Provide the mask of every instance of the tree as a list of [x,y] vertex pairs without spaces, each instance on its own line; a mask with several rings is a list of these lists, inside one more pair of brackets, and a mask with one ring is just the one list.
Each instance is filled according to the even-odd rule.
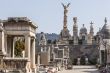
[[57,40],[55,39],[53,42],[53,44],[56,44]]
[[20,57],[22,56],[22,52],[25,48],[24,43],[25,42],[21,40],[17,40],[15,43],[15,48],[14,52],[15,56]]
[[81,57],[80,61],[81,65],[85,65],[85,56],[81,56]]
[[52,44],[52,40],[47,40],[47,42],[48,44]]

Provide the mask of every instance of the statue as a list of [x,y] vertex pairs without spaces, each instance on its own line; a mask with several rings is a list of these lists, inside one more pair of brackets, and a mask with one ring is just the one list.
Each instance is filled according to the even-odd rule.
[[0,22],[0,30],[3,30],[3,23],[1,19]]
[[64,27],[63,25],[64,29],[67,28],[67,12],[68,12],[67,8],[69,7],[70,3],[69,3],[66,5],[65,6],[62,2],[62,6],[64,7]]
[[107,19],[106,16],[104,22],[105,20],[105,25],[107,23]]
[[91,25],[94,24],[91,20],[91,24],[90,22]]
[[77,17],[75,17],[73,19],[75,25],[77,22]]
[[62,6],[64,7],[64,14],[65,16],[68,11],[67,8],[69,7],[70,3],[69,3],[66,5],[65,6],[62,2]]

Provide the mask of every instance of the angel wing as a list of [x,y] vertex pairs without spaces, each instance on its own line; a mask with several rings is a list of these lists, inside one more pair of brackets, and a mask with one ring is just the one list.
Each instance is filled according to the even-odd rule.
[[70,3],[68,3],[67,8],[69,7]]
[[61,3],[64,8],[66,6],[62,3]]

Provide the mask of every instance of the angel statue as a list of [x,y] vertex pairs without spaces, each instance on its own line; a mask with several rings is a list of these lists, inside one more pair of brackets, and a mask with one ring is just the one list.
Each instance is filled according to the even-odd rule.
[[62,2],[62,6],[64,7],[64,12],[65,16],[68,11],[67,8],[69,7],[70,3],[69,3],[66,5],[65,6]]

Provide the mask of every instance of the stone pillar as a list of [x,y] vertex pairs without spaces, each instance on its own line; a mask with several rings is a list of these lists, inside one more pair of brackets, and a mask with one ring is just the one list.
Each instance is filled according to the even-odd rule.
[[85,61],[86,65],[88,65],[88,58],[86,57],[85,59],[86,63]]
[[38,66],[40,66],[40,54],[38,54],[37,61]]
[[3,54],[5,52],[4,47],[4,32],[2,31],[0,31],[0,49]]
[[3,23],[0,22],[0,64],[1,68],[0,66],[1,70],[3,67],[3,58],[5,50],[4,47],[4,34],[3,27]]
[[13,53],[12,51],[12,56],[14,59],[14,55],[15,45],[15,41],[13,36],[13,49],[12,47],[13,51],[12,49]]
[[36,73],[36,69],[35,58],[35,38],[33,39],[32,48],[32,59],[33,69],[34,73]]
[[79,66],[80,64],[80,58],[78,58],[77,63]]
[[31,50],[32,54],[31,53],[32,56],[32,67],[35,68],[36,67],[35,64],[35,39],[34,37],[32,44],[32,50],[31,48],[32,52]]
[[27,35],[25,37],[25,57],[29,59],[27,60],[30,61],[30,37],[31,36]]
[[5,55],[7,52],[7,35],[5,33],[4,41],[5,39],[4,43],[6,44],[4,44],[5,48]]
[[50,62],[50,45],[48,48],[48,62]]
[[26,73],[31,73],[32,72],[31,68],[30,64],[31,66],[30,61],[30,37],[31,36],[27,35],[25,37],[25,57],[28,58],[28,61],[26,65]]
[[102,59],[101,50],[99,50],[99,64],[102,64]]

